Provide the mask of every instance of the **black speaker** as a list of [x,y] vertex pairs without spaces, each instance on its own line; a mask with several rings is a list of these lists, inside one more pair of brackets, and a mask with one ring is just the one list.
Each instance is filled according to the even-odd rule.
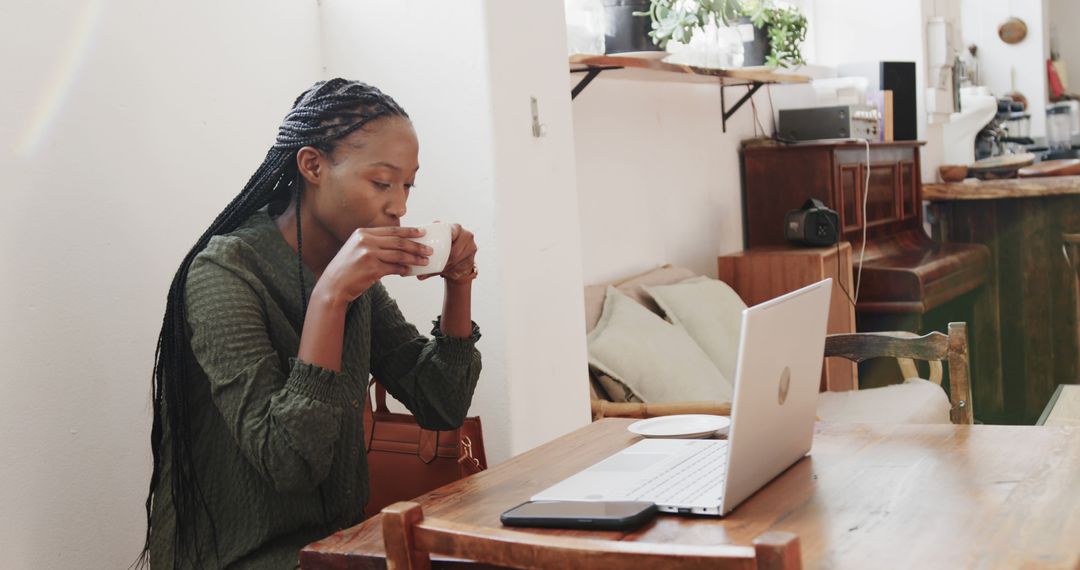
[[916,67],[915,62],[889,61],[841,64],[837,68],[842,76],[850,76],[865,77],[868,81],[868,92],[888,90],[892,91],[893,129],[893,139],[898,141],[903,140],[917,140],[917,106]]
[[785,237],[793,243],[812,246],[826,246],[834,244],[838,241],[839,218],[837,212],[829,208],[821,201],[817,199],[808,199],[801,209],[789,211],[785,217]]
[[894,140],[917,140],[917,111],[916,66],[914,62],[880,62],[880,90],[891,90],[893,94],[893,128]]

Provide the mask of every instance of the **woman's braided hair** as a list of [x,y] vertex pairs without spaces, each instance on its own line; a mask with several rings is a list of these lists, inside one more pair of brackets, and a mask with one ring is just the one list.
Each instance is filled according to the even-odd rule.
[[[332,152],[337,142],[375,120],[387,117],[408,117],[404,110],[391,98],[372,86],[359,82],[337,78],[316,83],[297,98],[279,128],[276,141],[243,189],[214,220],[182,260],[169,289],[165,313],[156,349],[152,385],[154,412],[151,439],[153,466],[146,503],[147,529],[143,550],[137,564],[145,565],[149,558],[151,513],[159,484],[168,485],[176,518],[174,541],[174,566],[179,566],[182,557],[197,566],[203,566],[197,534],[208,530],[216,551],[217,536],[205,497],[196,474],[189,411],[189,341],[186,325],[185,289],[189,269],[195,256],[205,248],[212,237],[233,231],[258,210],[268,206],[272,214],[283,212],[291,199],[296,201],[298,260],[301,288],[300,295],[305,314],[307,302],[303,280],[300,205],[303,183],[297,169],[296,158],[300,148],[310,146],[326,153]],[[195,523],[199,508],[205,511],[210,524],[208,529],[199,529]],[[162,481],[163,460],[167,455],[171,467],[168,481]]]

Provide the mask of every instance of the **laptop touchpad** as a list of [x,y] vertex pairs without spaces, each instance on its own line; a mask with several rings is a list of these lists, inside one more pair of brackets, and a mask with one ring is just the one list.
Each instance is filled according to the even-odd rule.
[[611,457],[594,466],[590,471],[621,472],[635,472],[640,471],[654,467],[659,463],[670,457],[670,454],[623,453]]

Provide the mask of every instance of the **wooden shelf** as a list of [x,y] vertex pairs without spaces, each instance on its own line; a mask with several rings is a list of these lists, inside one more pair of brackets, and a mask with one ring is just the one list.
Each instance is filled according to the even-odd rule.
[[671,63],[652,58],[614,55],[572,55],[570,59],[570,72],[586,72],[592,70],[600,71],[617,69],[622,70],[618,77],[672,82],[705,83],[716,83],[718,79],[722,85],[751,85],[755,83],[806,83],[810,81],[810,77],[791,73],[779,72],[765,66],[728,69],[699,67],[690,65]]
[[[617,55],[572,55],[569,60],[570,72],[586,74],[572,89],[571,96],[575,99],[601,72],[608,72],[612,78],[679,83],[697,83],[720,84],[724,130],[726,133],[726,122],[763,84],[808,83],[811,79],[807,76],[777,71],[764,66],[727,69],[701,67],[690,65],[665,62],[658,58]],[[727,107],[723,88],[731,86],[745,86],[748,90],[731,108]]]

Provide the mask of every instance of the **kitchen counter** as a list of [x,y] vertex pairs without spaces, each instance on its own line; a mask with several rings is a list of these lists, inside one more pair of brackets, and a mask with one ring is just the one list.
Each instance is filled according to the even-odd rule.
[[[991,248],[992,273],[988,286],[997,305],[988,309],[997,314],[1001,329],[999,352],[1003,371],[1001,391],[983,399],[982,407],[993,411],[987,419],[1007,423],[1034,423],[1058,384],[1075,384],[1080,376],[1080,363],[1077,352],[1077,303],[1076,274],[1062,253],[1063,234],[1080,233],[1080,175],[924,185],[923,198],[930,201],[930,212],[935,238],[941,243],[981,243]],[[979,415],[980,399],[975,396],[974,411]]]
[[1055,196],[1080,195],[1080,176],[1061,176],[1057,177],[1022,178],[997,180],[981,180],[969,179],[962,182],[950,183],[927,184],[923,185],[923,199],[932,202],[960,200],[990,200]]

